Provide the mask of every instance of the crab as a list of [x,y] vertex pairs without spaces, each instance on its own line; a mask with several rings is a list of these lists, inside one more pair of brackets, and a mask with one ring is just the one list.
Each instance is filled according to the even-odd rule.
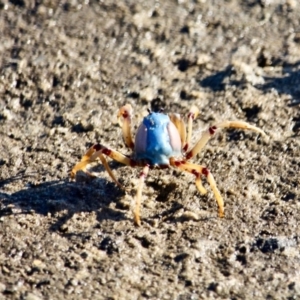
[[203,132],[201,137],[194,146],[190,145],[192,134],[192,123],[199,113],[197,106],[192,106],[188,114],[188,122],[187,126],[179,114],[172,114],[166,115],[163,111],[155,112],[148,110],[148,114],[139,126],[134,141],[132,137],[131,128],[133,109],[129,103],[119,109],[118,116],[119,123],[122,128],[124,143],[133,152],[130,156],[124,155],[119,152],[100,144],[96,144],[89,148],[82,158],[80,162],[75,165],[71,172],[71,177],[75,178],[77,172],[80,170],[90,174],[86,169],[89,164],[99,159],[112,179],[118,186],[122,188],[122,184],[117,180],[110,167],[106,159],[108,157],[122,164],[132,167],[143,167],[139,177],[139,181],[135,198],[134,219],[135,224],[141,226],[140,210],[144,183],[150,169],[159,169],[172,168],[195,175],[195,183],[198,190],[202,195],[208,193],[203,186],[201,178],[202,176],[206,178],[212,190],[218,206],[218,214],[220,218],[224,217],[224,204],[223,199],[212,174],[206,166],[191,163],[190,159],[194,158],[204,147],[208,142],[220,129],[229,128],[235,128],[245,130],[252,130],[266,137],[264,131],[257,127],[242,121],[224,121],[211,126]]

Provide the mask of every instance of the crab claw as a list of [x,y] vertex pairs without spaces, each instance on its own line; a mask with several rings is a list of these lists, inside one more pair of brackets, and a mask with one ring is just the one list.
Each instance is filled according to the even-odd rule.
[[121,107],[119,111],[117,116],[119,125],[122,127],[123,134],[126,146],[132,149],[134,148],[134,144],[132,139],[131,128],[131,122],[132,114],[133,110],[130,104],[126,104],[125,106]]
[[123,128],[123,124],[124,120],[125,120],[129,118],[131,121],[131,118],[133,110],[131,105],[130,104],[126,104],[126,105],[120,108],[117,116],[118,122],[121,128],[122,126]]

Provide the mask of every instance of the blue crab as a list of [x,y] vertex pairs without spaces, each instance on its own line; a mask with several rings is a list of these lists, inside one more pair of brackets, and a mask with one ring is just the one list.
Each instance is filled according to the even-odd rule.
[[81,170],[87,172],[86,167],[91,163],[99,159],[112,179],[118,186],[123,187],[114,175],[106,160],[106,156],[125,165],[133,167],[143,167],[139,177],[139,182],[135,199],[134,220],[135,224],[141,226],[140,211],[143,185],[150,169],[174,168],[178,170],[193,174],[196,178],[195,183],[197,188],[202,195],[207,192],[202,184],[201,177],[205,176],[213,192],[218,205],[219,213],[219,217],[224,217],[224,202],[213,176],[207,167],[188,162],[198,154],[212,137],[216,134],[218,130],[225,128],[237,128],[245,130],[252,130],[264,136],[266,135],[261,129],[242,121],[224,121],[210,127],[202,133],[202,135],[196,144],[191,147],[190,143],[192,135],[192,123],[200,111],[194,106],[192,106],[188,115],[188,121],[187,128],[180,115],[176,114],[167,115],[162,112],[151,112],[144,118],[138,129],[135,138],[133,142],[131,131],[132,111],[132,106],[128,104],[119,109],[118,115],[119,124],[122,128],[125,145],[132,150],[132,155],[128,156],[124,155],[119,152],[100,144],[96,144],[89,148],[79,163],[75,165],[71,172],[71,177],[74,178],[77,171]]

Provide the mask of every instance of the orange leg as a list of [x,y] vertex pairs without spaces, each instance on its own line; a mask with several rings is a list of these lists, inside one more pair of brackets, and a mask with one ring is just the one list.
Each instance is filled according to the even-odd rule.
[[80,162],[75,165],[72,170],[70,175],[72,179],[74,179],[77,172],[77,171],[81,170],[85,172],[86,170],[86,166],[90,163],[90,159],[91,155],[95,152],[94,146],[93,146],[88,149],[88,150],[83,156]]
[[261,129],[245,122],[241,121],[224,121],[226,122],[222,122],[210,127],[205,131],[200,139],[196,144],[191,150],[187,152],[186,156],[187,160],[195,156],[202,150],[209,140],[219,129],[228,128],[236,128],[246,130],[252,130],[263,135],[263,136],[267,136],[266,135]]
[[77,172],[77,171],[81,170],[88,173],[86,170],[86,168],[90,163],[94,162],[99,158],[108,173],[113,180],[119,187],[123,188],[114,175],[106,160],[105,155],[125,165],[134,165],[135,163],[133,160],[118,152],[107,148],[99,144],[95,144],[97,145],[94,145],[90,148],[88,150],[82,158],[81,161],[74,166],[71,172],[71,178],[74,178]]
[[188,115],[188,125],[187,136],[185,144],[183,148],[184,151],[186,152],[188,149],[190,145],[192,134],[192,124],[194,119],[198,116],[199,112],[198,108],[196,106],[192,106]]
[[145,180],[148,174],[149,170],[149,165],[146,165],[140,175],[138,189],[137,188],[137,193],[135,199],[134,219],[135,224],[139,226],[141,225],[140,214],[140,209],[142,196],[142,192]]
[[125,106],[121,107],[118,113],[118,119],[119,123],[122,128],[123,135],[126,146],[133,150],[134,146],[134,143],[132,139],[131,127],[132,113],[132,108],[130,104],[126,104]]
[[196,185],[200,193],[202,194],[207,193],[205,189],[202,185],[201,179],[201,175],[204,175],[207,179],[207,180],[210,185],[211,189],[212,189],[219,208],[219,217],[224,217],[224,204],[223,199],[218,189],[215,181],[213,176],[207,168],[203,166],[189,163],[185,161],[177,161],[172,158],[170,160],[170,164],[174,167],[186,172],[190,173],[196,176]]

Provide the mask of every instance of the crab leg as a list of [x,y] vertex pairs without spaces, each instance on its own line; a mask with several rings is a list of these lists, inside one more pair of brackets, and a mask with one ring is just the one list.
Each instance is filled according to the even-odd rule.
[[86,172],[86,166],[91,162],[90,159],[90,158],[95,151],[94,146],[93,146],[88,149],[88,150],[83,156],[80,162],[75,165],[72,170],[70,175],[72,179],[75,178],[77,171],[81,170],[85,172]]
[[77,171],[81,170],[88,173],[85,168],[91,163],[97,160],[99,157],[104,167],[112,179],[119,187],[123,188],[114,175],[111,169],[108,164],[106,159],[104,155],[108,156],[114,160],[126,165],[132,165],[135,163],[133,160],[118,152],[107,148],[99,144],[96,144],[91,147],[90,147],[86,153],[82,158],[80,162],[75,165],[71,172],[71,178],[74,178],[77,172]]
[[197,155],[203,148],[207,143],[212,136],[220,129],[227,128],[236,128],[246,130],[252,130],[263,135],[263,136],[267,136],[266,135],[261,129],[257,127],[242,121],[226,121],[219,123],[210,127],[205,131],[200,139],[196,144],[191,150],[187,152],[186,156],[187,160]]
[[172,158],[170,160],[171,165],[181,170],[192,174],[196,176],[196,185],[201,194],[205,194],[206,192],[205,188],[202,185],[200,176],[203,175],[206,177],[209,184],[213,192],[219,208],[219,217],[224,217],[224,204],[223,199],[218,189],[215,181],[213,176],[209,170],[205,167],[200,165],[193,164],[183,161],[177,161]]
[[140,214],[140,210],[142,194],[142,190],[144,185],[144,183],[149,171],[149,165],[147,165],[142,169],[144,170],[140,173],[139,182],[139,183],[135,200],[134,219],[135,224],[139,226],[141,225]]
[[118,118],[119,124],[122,128],[123,135],[126,146],[132,149],[134,148],[134,143],[132,139],[131,128],[132,112],[132,108],[130,104],[126,104],[125,106],[121,107],[118,113]]
[[184,151],[186,152],[188,150],[190,143],[192,135],[192,124],[194,119],[198,116],[199,112],[198,108],[196,106],[192,106],[188,115],[188,125],[187,136],[185,144],[183,148]]

